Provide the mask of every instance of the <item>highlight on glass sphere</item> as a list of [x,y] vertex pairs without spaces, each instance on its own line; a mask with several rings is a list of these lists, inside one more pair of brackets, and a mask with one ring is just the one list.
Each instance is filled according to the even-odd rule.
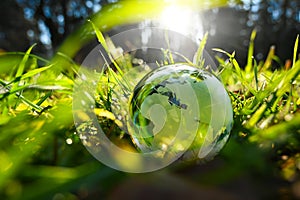
[[222,148],[228,139],[233,121],[233,114],[230,99],[224,87],[218,78],[214,76],[212,72],[217,69],[212,60],[205,50],[199,53],[199,44],[193,40],[177,32],[151,27],[138,29],[131,29],[106,38],[106,43],[96,47],[91,51],[82,64],[74,89],[74,95],[73,110],[75,123],[82,142],[90,153],[101,162],[108,166],[121,171],[139,173],[154,171],[165,167],[179,159],[183,161],[208,160],[213,158]]

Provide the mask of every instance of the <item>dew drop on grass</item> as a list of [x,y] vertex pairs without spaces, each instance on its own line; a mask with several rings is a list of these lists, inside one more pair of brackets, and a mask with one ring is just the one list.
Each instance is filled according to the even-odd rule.
[[165,151],[182,151],[182,146],[186,146],[185,142],[189,141],[189,136],[194,135],[188,151],[182,157],[189,160],[198,158],[203,159],[208,159],[216,155],[225,144],[228,138],[233,123],[231,102],[227,93],[220,81],[210,73],[188,65],[182,64],[175,64],[158,68],[152,71],[142,78],[135,87],[129,103],[129,113],[130,119],[127,126],[134,142],[139,150],[144,153],[150,152],[157,149]]
[[72,139],[71,138],[67,138],[66,141],[67,144],[70,145],[73,143]]

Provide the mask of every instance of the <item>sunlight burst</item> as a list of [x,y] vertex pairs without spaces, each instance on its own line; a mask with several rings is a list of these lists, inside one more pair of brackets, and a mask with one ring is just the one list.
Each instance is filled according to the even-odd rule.
[[167,7],[162,13],[159,19],[161,26],[168,29],[181,33],[187,36],[191,36],[195,37],[195,35],[197,39],[201,39],[203,37],[203,33],[202,22],[200,18],[198,13],[193,12],[191,9],[174,5],[170,5],[172,6]]

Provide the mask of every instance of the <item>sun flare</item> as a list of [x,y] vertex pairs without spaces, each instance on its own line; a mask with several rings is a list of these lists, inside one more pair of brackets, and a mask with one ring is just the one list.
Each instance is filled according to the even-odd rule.
[[169,29],[183,34],[189,36],[194,35],[192,36],[196,36],[197,39],[201,39],[203,37],[203,33],[202,22],[200,18],[198,13],[193,12],[190,8],[181,7],[176,5],[172,5],[168,7],[162,12],[162,13],[159,18],[160,23],[163,28]]

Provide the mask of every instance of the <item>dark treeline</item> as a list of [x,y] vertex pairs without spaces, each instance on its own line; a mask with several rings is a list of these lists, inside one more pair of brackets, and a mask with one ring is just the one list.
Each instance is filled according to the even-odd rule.
[[59,1],[45,0],[2,0],[0,3],[1,10],[0,27],[0,49],[7,51],[24,51],[31,45],[34,43],[40,44],[35,48],[35,52],[43,55],[49,57],[67,36],[79,26],[80,26],[87,17],[100,10],[103,5],[113,2],[112,0],[63,0]]
[[[260,60],[265,58],[268,51],[271,45],[275,45],[277,54],[284,63],[286,59],[291,58],[296,35],[300,33],[300,0],[243,0],[241,4],[233,4],[221,9],[214,9],[201,14],[203,21],[204,30],[209,32],[209,39],[207,49],[214,47],[219,47],[231,52],[236,51],[237,57],[241,63],[245,63],[250,34],[254,27],[257,31],[256,46],[256,58]],[[115,2],[117,0],[64,0],[60,1],[42,0],[2,0],[0,3],[1,7],[0,30],[0,49],[7,51],[24,51],[33,43],[40,44],[34,49],[37,53],[47,56],[51,56],[64,39],[90,15],[100,10],[103,5]]]
[[255,29],[257,32],[257,36],[255,40],[255,46],[256,58],[259,60],[265,59],[271,46],[275,47],[276,54],[278,55],[283,63],[288,59],[292,58],[294,42],[297,36],[300,32],[300,1],[296,0],[270,0],[266,1],[262,0],[244,0],[244,4],[232,6],[227,8],[215,9],[204,13],[204,29],[209,31],[210,35],[208,45],[208,49],[215,47],[221,47],[230,52],[236,51],[236,55],[239,61],[243,64],[246,62],[248,46],[251,32]]

